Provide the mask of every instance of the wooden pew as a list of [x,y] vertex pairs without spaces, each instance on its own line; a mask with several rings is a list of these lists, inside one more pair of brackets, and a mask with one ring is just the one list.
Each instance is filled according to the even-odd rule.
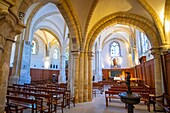
[[[36,103],[37,107],[37,111],[41,111],[39,112],[43,113],[43,111],[48,110],[48,113],[50,113],[52,100],[51,101],[51,96],[50,94],[46,94],[39,92],[43,90],[35,90],[39,93],[33,92],[29,92],[14,90],[7,90],[8,94],[11,95],[27,99],[34,99],[38,102]],[[31,89],[34,90],[36,89]],[[47,90],[46,92],[48,92]],[[45,105],[44,103],[45,101]],[[48,106],[45,106],[46,105]]]
[[99,83],[95,82],[93,84],[93,89],[98,89],[102,95],[103,91],[104,93],[104,87],[103,83]]
[[36,113],[37,113],[37,109],[36,104],[37,106],[37,101],[34,99],[30,99],[22,97],[14,96],[7,95],[6,97],[7,99],[7,105],[10,105],[11,103],[16,106],[18,107],[22,107],[24,109],[31,108],[31,110],[32,108],[31,113],[34,113],[34,111],[35,109],[35,113]]
[[106,105],[107,108],[108,104],[108,100],[111,101],[111,99],[115,98],[119,99],[121,98],[117,95],[121,92],[119,91],[105,91],[105,95]]

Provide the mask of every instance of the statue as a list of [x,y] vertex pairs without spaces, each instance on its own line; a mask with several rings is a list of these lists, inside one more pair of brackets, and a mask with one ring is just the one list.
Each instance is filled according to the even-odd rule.
[[115,58],[113,60],[113,65],[114,67],[117,66],[117,62]]

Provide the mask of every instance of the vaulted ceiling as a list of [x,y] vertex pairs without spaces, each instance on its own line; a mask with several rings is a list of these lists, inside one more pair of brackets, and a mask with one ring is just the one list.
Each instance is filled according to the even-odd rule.
[[[163,26],[164,13],[165,5],[166,0],[49,0],[45,1],[41,0],[7,0],[7,1],[12,1],[15,7],[12,7],[14,13],[22,12],[26,13],[24,23],[26,24],[31,17],[34,23],[34,24],[37,28],[44,29],[42,26],[48,25],[48,29],[51,27],[55,28],[58,32],[53,34],[56,34],[59,39],[60,37],[63,41],[62,37],[66,38],[68,34],[69,31],[64,28],[66,23],[69,24],[73,24],[68,22],[68,18],[72,21],[74,21],[75,27],[76,25],[77,32],[72,34],[80,33],[80,34],[79,38],[86,36],[92,31],[94,26],[98,24],[102,19],[110,15],[117,14],[120,12],[128,13],[146,18],[147,19],[154,25],[155,21],[160,20],[160,22]],[[60,12],[62,15],[59,14],[60,10],[67,4],[68,10],[64,10]],[[57,8],[60,4],[61,3],[66,3],[66,4],[62,4],[62,8],[57,9]],[[78,44],[83,42],[83,40],[82,39],[77,39]],[[69,9],[71,16],[76,16],[72,18],[69,17],[70,16],[68,12]],[[53,4],[47,5],[47,3],[51,3],[50,2],[55,4]],[[72,31],[71,27],[68,29]],[[68,14],[67,16],[64,14]],[[51,7],[46,7],[49,6]],[[61,17],[63,16],[64,18]]]
[[[142,1],[140,0],[70,0],[78,17],[82,30],[83,32],[86,27],[86,25],[90,25],[88,27],[88,31],[101,19],[111,14],[118,12],[126,12],[135,14],[140,15],[147,18],[152,21],[153,21],[152,18],[148,12],[138,1]],[[146,4],[147,2],[151,7],[161,19],[163,19],[162,14],[164,14],[164,10],[165,0],[146,0]]]

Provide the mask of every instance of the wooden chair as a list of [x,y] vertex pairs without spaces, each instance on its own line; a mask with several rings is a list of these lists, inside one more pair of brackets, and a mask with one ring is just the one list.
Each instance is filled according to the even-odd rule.
[[143,103],[146,105],[147,105],[148,110],[150,113],[150,106],[149,97],[149,93],[140,93],[141,97],[140,100],[145,102]]
[[5,109],[6,113],[23,113],[23,110],[27,108],[25,107],[20,107],[14,104],[11,103],[7,104],[7,105]]
[[[50,94],[51,94],[52,97],[52,106],[51,106],[51,109],[54,108],[55,113],[57,111],[57,108],[61,108],[62,113],[63,113],[63,109],[65,106],[64,106],[64,102],[65,102],[65,92],[64,91],[49,91]],[[52,111],[52,110],[51,110]]]
[[65,93],[66,106],[67,104],[69,109],[70,107],[71,102],[72,102],[74,107],[75,107],[75,97],[73,96],[71,96],[71,91],[70,90],[66,90]]
[[[170,113],[170,96],[164,93],[162,95],[158,96],[152,97],[153,101],[153,105],[154,111],[160,111],[158,112],[164,111],[162,112]],[[155,104],[159,105],[162,109],[163,110],[157,110],[155,106]]]
[[[37,101],[33,99],[29,99],[21,97],[13,96],[8,96],[10,95],[6,96],[7,100],[7,104],[8,106],[7,111],[9,111],[9,113],[11,113],[10,110],[12,111],[12,110],[16,111],[16,113],[20,110],[25,110],[23,109],[31,108],[32,109],[31,113],[34,113],[34,109],[36,113],[37,113],[37,109],[36,104],[37,106]],[[14,109],[12,109],[13,106]]]

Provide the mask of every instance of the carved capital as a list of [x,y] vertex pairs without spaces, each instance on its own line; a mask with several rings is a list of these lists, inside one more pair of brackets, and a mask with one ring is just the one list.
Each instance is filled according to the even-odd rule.
[[78,51],[71,51],[72,54],[74,59],[78,59],[80,54],[80,52]]
[[6,37],[6,41],[10,41],[14,43],[16,41],[14,39],[16,35],[16,32],[12,32]]
[[155,58],[159,57],[161,54],[161,48],[159,47],[155,48],[151,48],[150,51],[151,49],[151,53],[154,57]]
[[88,56],[89,60],[93,60],[94,54],[93,52],[88,52]]
[[170,49],[170,45],[166,44],[167,45],[162,45],[161,47],[161,51],[162,55],[167,54],[169,49]]

